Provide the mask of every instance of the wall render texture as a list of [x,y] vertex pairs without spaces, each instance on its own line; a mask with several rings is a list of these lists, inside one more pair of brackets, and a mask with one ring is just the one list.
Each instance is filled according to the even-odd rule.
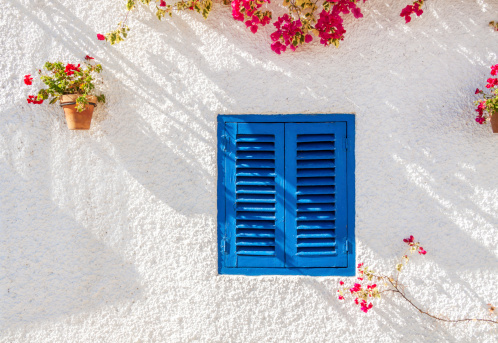
[[[398,14],[409,1],[370,0],[362,6],[365,18],[346,21],[347,37],[339,49],[322,47],[318,43],[278,56],[269,49],[269,25],[255,35],[230,17],[230,9],[217,3],[208,20],[187,12],[159,23],[150,11],[141,8],[131,20],[129,40],[114,47],[96,40],[96,34],[113,29],[124,7],[123,1],[29,0],[0,0],[0,267],[0,342],[497,342],[498,327],[479,323],[445,325],[421,316],[398,298],[385,297],[369,315],[336,301],[337,277],[270,276],[254,277],[217,275],[216,218],[216,114],[356,113],[356,228],[357,260],[388,273],[403,248],[401,239],[413,233],[429,254],[412,262],[403,279],[414,301],[434,313],[452,317],[486,316],[486,303],[498,304],[498,189],[495,176],[498,165],[498,142],[487,127],[473,123],[474,90],[487,78],[490,65],[498,63],[498,36],[486,24],[498,18],[498,0],[427,0],[424,15],[406,26]],[[78,63],[87,53],[103,64],[107,104],[97,108],[90,132],[68,132],[59,106],[30,106],[24,100],[30,89],[22,84],[22,75],[32,73],[48,59]]]

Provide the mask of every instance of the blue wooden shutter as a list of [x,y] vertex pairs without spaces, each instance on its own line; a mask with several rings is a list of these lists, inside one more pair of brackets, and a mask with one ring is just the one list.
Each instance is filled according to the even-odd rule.
[[347,267],[347,254],[346,250],[347,230],[347,219],[346,140],[346,123],[289,123],[285,125],[286,191],[286,222],[285,227],[286,243],[286,267]]
[[227,190],[226,199],[226,239],[229,246],[226,262],[226,267],[284,267],[284,124],[232,123],[226,123],[226,132],[228,142],[226,156],[226,172],[225,179]]

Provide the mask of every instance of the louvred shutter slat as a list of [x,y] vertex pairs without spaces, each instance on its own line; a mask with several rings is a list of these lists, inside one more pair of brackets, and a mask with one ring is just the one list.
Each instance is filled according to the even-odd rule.
[[346,154],[344,140],[346,136],[346,123],[288,123],[285,128],[286,170],[285,174],[286,202],[286,222],[285,226],[286,246],[286,267],[347,267],[346,241],[347,235]]
[[226,179],[227,237],[229,244],[229,252],[227,256],[227,266],[240,268],[249,267],[284,267],[284,133],[284,124],[228,123],[226,127],[228,139],[226,159]]

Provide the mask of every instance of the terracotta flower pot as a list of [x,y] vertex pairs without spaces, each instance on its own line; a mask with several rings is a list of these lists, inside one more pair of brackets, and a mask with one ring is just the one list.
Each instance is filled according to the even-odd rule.
[[77,112],[76,107],[76,100],[81,94],[70,94],[68,95],[62,95],[60,98],[60,106],[64,109],[67,125],[70,130],[89,130],[94,109],[96,107],[97,101],[96,96],[87,96],[89,104],[85,106],[87,107],[81,112]]
[[494,113],[491,117],[490,121],[491,125],[492,131],[494,134],[498,134],[498,113]]

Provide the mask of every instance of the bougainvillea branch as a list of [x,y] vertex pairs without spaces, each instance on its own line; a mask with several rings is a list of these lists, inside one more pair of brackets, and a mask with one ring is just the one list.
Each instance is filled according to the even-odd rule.
[[[366,313],[373,307],[372,299],[380,299],[382,293],[394,293],[399,295],[418,311],[422,314],[426,315],[434,319],[450,323],[454,323],[474,321],[498,324],[498,320],[481,318],[473,318],[451,319],[434,315],[415,304],[407,295],[402,284],[399,281],[399,276],[401,272],[406,266],[409,260],[408,253],[417,253],[424,256],[427,253],[425,249],[421,247],[419,242],[416,242],[413,236],[403,240],[408,246],[406,253],[401,257],[400,262],[396,266],[396,270],[395,277],[377,274],[362,263],[357,266],[359,276],[352,286],[347,286],[344,281],[339,281],[338,299],[342,301],[348,297]],[[490,315],[494,315],[495,308],[488,303]]]
[[[390,290],[398,294],[405,300],[413,307],[422,314],[426,315],[434,319],[441,321],[452,323],[464,322],[475,321],[487,322],[491,323],[498,324],[498,321],[496,320],[480,318],[473,318],[453,319],[449,319],[436,316],[422,309],[413,303],[400,288],[398,283],[392,282],[389,279],[390,286],[394,289]],[[490,306],[493,310],[489,312],[494,313],[494,307]]]
[[[343,16],[351,13],[356,18],[364,17],[357,4],[367,0],[283,0],[282,5],[287,8],[288,13],[278,18],[273,24],[277,30],[271,34],[272,43],[271,48],[275,53],[280,54],[288,49],[295,51],[298,47],[313,41],[313,35],[320,39],[320,43],[326,46],[332,44],[338,47],[346,32],[343,23]],[[178,1],[173,4],[169,4],[164,0],[126,0],[126,8],[128,12],[124,20],[118,23],[116,30],[105,34],[97,34],[98,40],[105,40],[113,44],[119,43],[127,37],[129,30],[127,25],[128,13],[136,8],[136,3],[141,3],[148,6],[155,6],[156,16],[160,20],[167,14],[172,17],[173,10],[178,11],[189,10],[198,12],[206,19],[212,9],[212,0],[184,0]],[[269,24],[272,19],[272,12],[264,7],[269,4],[271,0],[223,0],[224,5],[231,5],[234,20],[244,22],[245,26],[249,28],[252,33],[256,33],[259,27]]]

